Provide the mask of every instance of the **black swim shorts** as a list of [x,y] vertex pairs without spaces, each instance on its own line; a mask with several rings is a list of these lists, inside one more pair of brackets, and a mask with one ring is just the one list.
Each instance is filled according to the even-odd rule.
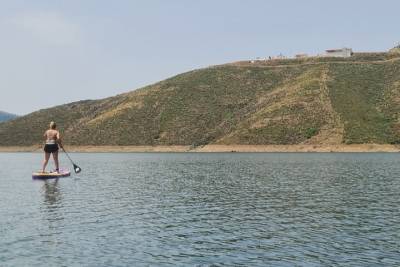
[[44,147],[44,151],[47,153],[53,153],[58,151],[59,149],[58,144],[46,144]]

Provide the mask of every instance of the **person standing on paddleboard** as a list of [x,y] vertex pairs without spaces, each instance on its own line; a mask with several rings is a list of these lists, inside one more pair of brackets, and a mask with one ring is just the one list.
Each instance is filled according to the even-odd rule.
[[58,153],[59,147],[63,148],[59,131],[56,128],[56,123],[52,121],[53,122],[50,122],[49,128],[44,134],[44,138],[46,138],[46,142],[44,147],[45,157],[43,162],[42,171],[44,173],[49,160],[51,153],[53,156],[56,168],[56,172],[59,172],[59,166]]

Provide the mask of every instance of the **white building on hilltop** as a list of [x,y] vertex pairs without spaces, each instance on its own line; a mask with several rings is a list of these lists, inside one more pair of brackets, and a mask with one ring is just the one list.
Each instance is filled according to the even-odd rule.
[[340,49],[332,49],[326,50],[326,54],[323,56],[328,57],[345,57],[343,58],[350,57],[353,53],[353,52],[351,48],[344,48]]

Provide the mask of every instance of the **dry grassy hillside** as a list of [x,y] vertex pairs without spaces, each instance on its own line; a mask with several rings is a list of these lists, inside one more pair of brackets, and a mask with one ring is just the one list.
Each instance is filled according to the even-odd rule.
[[400,56],[395,50],[389,53],[359,53],[348,59],[330,58],[317,58],[248,62],[239,62],[188,72],[147,87],[128,93],[100,100],[81,101],[35,112],[12,121],[0,124],[0,145],[30,145],[40,143],[42,134],[50,120],[58,121],[67,144],[82,145],[191,145],[196,146],[208,144],[318,144],[365,143],[400,143]]

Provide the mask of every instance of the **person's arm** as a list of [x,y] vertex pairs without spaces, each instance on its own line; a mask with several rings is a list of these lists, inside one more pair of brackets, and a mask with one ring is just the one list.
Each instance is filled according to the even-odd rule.
[[44,139],[47,140],[47,130],[46,130],[43,135]]
[[57,142],[60,147],[63,148],[61,137],[59,131],[57,131],[57,136],[56,134],[57,140]]

